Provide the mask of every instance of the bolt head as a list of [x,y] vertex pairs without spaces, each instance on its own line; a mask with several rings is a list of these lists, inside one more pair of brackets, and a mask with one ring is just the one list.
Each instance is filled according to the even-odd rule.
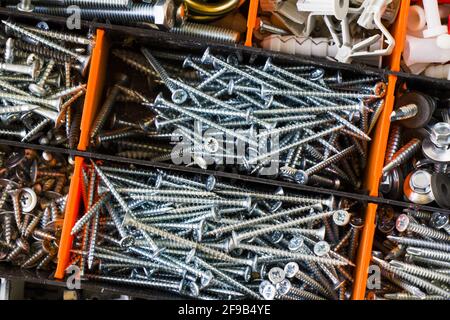
[[434,212],[436,213],[433,213],[431,218],[430,221],[430,226],[437,229],[441,229],[445,227],[449,224],[449,215],[447,214],[442,213],[438,212]]
[[410,186],[415,192],[420,193],[426,193],[430,191],[431,185],[430,186],[431,181],[431,177],[430,173],[424,170],[417,170],[411,175],[410,180]]
[[444,147],[450,145],[450,124],[449,124],[445,122],[439,122],[434,125],[431,129],[430,138],[433,143],[434,144],[438,146]]
[[410,220],[409,216],[405,214],[402,214],[397,218],[396,223],[396,228],[398,232],[405,232],[410,222]]
[[173,27],[175,23],[175,6],[173,1],[171,0],[159,0],[154,4],[153,9],[154,23],[157,25],[163,26],[169,29]]
[[294,262],[290,262],[286,264],[284,268],[285,274],[287,278],[292,278],[297,274],[299,270],[299,266],[298,263]]

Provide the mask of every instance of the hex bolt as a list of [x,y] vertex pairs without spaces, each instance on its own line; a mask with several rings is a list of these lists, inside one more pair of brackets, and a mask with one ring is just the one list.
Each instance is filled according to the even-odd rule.
[[[175,23],[175,6],[173,1],[158,0],[154,4],[142,3],[132,4],[125,10],[117,10],[117,8],[107,8],[99,7],[89,8],[83,7],[80,11],[81,18],[85,20],[100,19],[109,21],[115,23],[135,24],[144,21],[148,21],[166,28],[172,28]],[[33,12],[59,16],[68,16],[67,10],[63,7],[43,7],[40,6],[35,8]]]

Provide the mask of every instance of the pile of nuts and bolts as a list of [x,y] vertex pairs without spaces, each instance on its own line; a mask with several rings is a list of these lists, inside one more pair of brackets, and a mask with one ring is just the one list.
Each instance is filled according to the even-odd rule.
[[356,202],[331,196],[312,196],[282,190],[262,190],[245,183],[238,185],[209,176],[184,176],[169,171],[124,167],[105,163],[101,165],[92,161],[84,166],[82,173],[84,187],[82,193],[87,205],[70,232],[74,237],[71,265],[79,265],[84,280],[103,281],[161,289],[199,299],[348,299],[351,291],[353,267],[363,221],[359,213],[363,208]]
[[[230,6],[231,2],[227,4],[210,4],[206,5],[193,0],[175,4],[173,0],[140,1],[136,0],[63,0],[59,1],[35,0],[23,0],[18,5],[16,0],[6,0],[12,4],[5,6],[9,9],[14,10],[33,12],[49,15],[71,17],[75,7],[82,20],[100,20],[116,24],[137,26],[151,29],[156,28],[176,34],[213,41],[227,43],[236,43],[240,41],[241,35],[242,28],[230,28],[227,20],[215,25],[192,22],[198,19],[205,22],[204,16],[193,9],[203,7],[208,7],[213,11],[215,7],[220,15],[212,16],[214,21],[222,15],[230,13],[230,19],[235,15],[229,11],[236,8],[239,2],[234,0],[234,6]],[[191,3],[195,8],[187,8]],[[185,21],[189,17],[191,21]]]
[[372,261],[373,265],[379,267],[374,271],[382,278],[378,280],[378,285],[374,282],[367,293],[367,297],[371,299],[410,300],[450,300],[450,230],[449,215],[438,211],[433,212],[409,209],[399,210],[389,206],[381,206],[378,211],[377,231],[374,243]]
[[73,167],[60,155],[28,149],[12,149],[3,147],[1,151],[0,184],[0,260],[25,268],[32,268],[54,270],[56,263],[56,259],[63,222],[69,182]]
[[[343,74],[339,71],[305,65],[279,65],[271,60],[244,62],[241,54],[233,54],[226,57],[212,54],[208,48],[201,56],[154,50],[140,47],[141,54],[121,49],[114,50],[113,55],[137,70],[154,78],[151,95],[126,86],[126,77],[116,74],[117,80],[110,89],[107,98],[98,113],[91,131],[91,137],[94,147],[100,147],[105,141],[104,150],[120,156],[158,161],[169,161],[179,165],[186,165],[223,171],[237,171],[242,174],[282,179],[298,183],[338,189],[357,189],[361,187],[361,176],[367,162],[369,137],[384,106],[385,83],[376,76],[359,77],[355,74]],[[120,95],[148,107],[157,117],[143,116],[139,119],[125,120]],[[114,101],[118,102],[119,108],[113,109]],[[166,146],[160,146],[165,139]]]
[[62,146],[74,149],[78,143],[86,83],[84,78],[87,74],[91,56],[91,50],[94,43],[92,37],[59,32],[50,29],[48,23],[40,22],[35,26],[19,24],[9,21],[2,21],[3,30],[0,34],[0,53],[4,56],[0,65],[0,97],[2,105],[0,109],[0,137],[4,139],[15,140],[23,142]]
[[404,200],[421,205],[435,204],[440,208],[450,209],[450,181],[449,177],[450,149],[450,122],[448,106],[438,108],[438,101],[434,98],[417,91],[409,91],[400,96],[397,100],[395,108],[391,116],[391,127],[380,190],[387,198]]

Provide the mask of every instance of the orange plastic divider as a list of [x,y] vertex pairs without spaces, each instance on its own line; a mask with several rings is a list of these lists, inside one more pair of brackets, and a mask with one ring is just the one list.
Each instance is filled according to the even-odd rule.
[[246,37],[245,46],[252,46],[252,41],[253,31],[256,25],[257,19],[257,14],[259,2],[259,0],[250,0],[249,10],[248,14],[247,23],[247,30]]
[[[78,146],[78,150],[85,151],[89,144],[89,136],[91,124],[102,95],[105,78],[109,44],[106,39],[104,30],[97,29],[96,34],[95,45],[92,54],[91,63],[82,115],[80,139]],[[59,247],[57,268],[55,274],[55,278],[60,279],[64,278],[65,272],[70,259],[70,251],[72,247],[73,238],[70,233],[78,215],[81,201],[82,176],[81,172],[85,158],[79,157],[75,157],[75,163],[74,172],[71,180],[66,208],[64,222]]]
[[[369,196],[378,196],[379,188],[390,129],[390,116],[393,109],[395,98],[395,91],[397,80],[397,76],[391,75],[388,78],[388,87],[385,99],[384,108],[377,124],[371,145],[367,169],[364,182],[364,186],[369,192]],[[375,224],[377,204],[369,204],[366,210],[365,223],[360,242],[357,259],[352,299],[357,300],[361,300],[365,298],[366,285],[368,276],[368,269],[371,259],[373,242],[375,231]],[[396,22],[391,31],[396,41],[396,45],[393,52],[387,61],[392,71],[400,71],[400,62],[406,36],[406,32],[408,13],[410,4],[410,0],[402,0],[401,7]]]

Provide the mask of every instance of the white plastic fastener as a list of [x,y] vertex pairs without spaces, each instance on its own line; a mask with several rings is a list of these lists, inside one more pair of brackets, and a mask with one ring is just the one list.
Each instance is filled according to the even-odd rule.
[[427,28],[423,32],[423,36],[426,38],[431,38],[439,36],[439,35],[447,33],[447,27],[441,24],[440,16],[439,13],[439,9],[437,0],[422,0],[423,4],[427,23]]
[[425,11],[422,7],[417,5],[414,5],[409,7],[408,18],[407,25],[408,31],[416,32],[424,30],[426,23]]
[[409,66],[418,63],[447,63],[450,59],[450,49],[442,49],[438,47],[437,42],[435,38],[427,39],[418,38],[408,35],[407,34],[403,56],[406,65]]
[[342,20],[346,17],[349,10],[349,0],[297,0],[297,7],[298,11],[302,12],[311,12],[320,15],[334,15],[338,20]]
[[425,70],[424,75],[430,77],[441,79],[445,79],[450,80],[450,64],[445,64],[447,65],[442,65],[430,66]]

